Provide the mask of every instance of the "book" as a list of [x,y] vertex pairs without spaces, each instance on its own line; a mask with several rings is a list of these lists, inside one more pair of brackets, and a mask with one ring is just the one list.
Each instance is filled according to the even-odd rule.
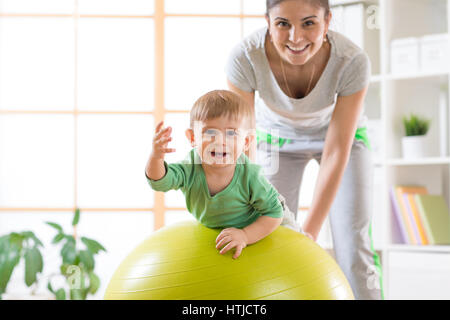
[[437,244],[450,244],[450,216],[448,206],[444,198],[440,195],[434,195],[418,194],[414,196],[416,201],[417,207],[422,220],[429,239],[430,244],[434,245]]
[[393,225],[397,230],[393,230],[394,232],[394,236],[399,236],[398,242],[402,243],[409,244],[411,243],[406,229],[406,225],[403,222],[402,214],[399,207],[398,202],[396,199],[395,191],[395,187],[393,185],[390,190],[390,193],[391,207],[394,218]]
[[410,207],[408,198],[407,197],[408,194],[404,193],[400,196],[402,197],[401,201],[403,202],[403,210],[405,210],[411,222],[413,229],[415,240],[417,245],[421,245],[423,244],[420,237],[417,227],[415,223],[412,211]]
[[404,200],[406,204],[407,209],[413,217],[417,228],[419,233],[419,244],[424,245],[428,245],[429,243],[427,234],[425,228],[424,230],[423,222],[419,214],[416,203],[414,197],[415,193],[405,193],[404,195],[403,193]]
[[408,210],[407,205],[403,196],[404,193],[417,193],[424,194],[428,193],[426,188],[422,186],[395,186],[395,192],[396,198],[398,202],[401,214],[402,220],[406,228],[410,244],[416,245],[421,244],[419,232],[416,221],[412,213]]

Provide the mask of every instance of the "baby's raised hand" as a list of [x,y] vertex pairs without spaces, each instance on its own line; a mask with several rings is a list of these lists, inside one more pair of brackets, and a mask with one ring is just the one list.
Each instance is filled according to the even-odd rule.
[[167,145],[172,139],[170,135],[173,129],[170,126],[163,129],[163,120],[157,126],[155,130],[155,135],[153,139],[153,144],[151,157],[155,159],[164,159],[165,154],[175,152],[175,149],[171,148],[167,148]]
[[239,257],[242,251],[247,245],[248,240],[246,233],[242,229],[232,228],[223,229],[216,239],[216,249],[220,250],[219,254],[224,254],[233,248],[236,248],[235,253],[233,256],[233,260]]

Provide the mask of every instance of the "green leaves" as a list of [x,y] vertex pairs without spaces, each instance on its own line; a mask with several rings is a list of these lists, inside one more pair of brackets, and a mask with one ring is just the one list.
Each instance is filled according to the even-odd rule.
[[20,233],[14,232],[4,236],[0,237],[0,295],[5,292],[7,286],[15,267],[19,264],[20,259],[23,257],[25,261],[25,282],[27,286],[30,286],[37,281],[37,274],[42,272],[43,268],[43,259],[38,247],[43,247],[42,242],[37,238],[33,232],[29,231],[25,231]]
[[93,254],[97,254],[100,251],[105,251],[106,253],[106,250],[101,244],[96,241],[95,240],[84,237],[81,237],[81,241],[86,245],[87,249],[93,253]]
[[0,295],[4,293],[11,276],[14,269],[20,261],[21,251],[21,247],[17,243],[11,242],[11,236],[7,235],[0,238]]
[[[47,225],[54,229],[56,233],[52,240],[52,244],[56,244],[61,247],[60,253],[61,257],[61,263],[59,273],[54,276],[64,277],[65,282],[62,288],[53,288],[51,284],[52,275],[49,280],[47,286],[48,290],[55,295],[56,299],[60,300],[71,299],[86,299],[87,295],[96,293],[100,286],[100,278],[94,273],[95,263],[95,255],[107,250],[100,243],[95,240],[84,237],[78,238],[74,235],[64,233],[63,227],[59,224],[52,222],[46,222]],[[25,282],[28,287],[37,282],[39,273],[43,272],[43,258],[39,248],[43,246],[42,242],[38,239],[34,233],[30,231],[14,232],[0,237],[0,298],[5,291],[14,269],[19,263],[22,257],[25,263]],[[77,226],[80,220],[80,210],[77,208],[74,213],[72,224],[73,227]],[[77,247],[80,239],[85,248],[81,249]]]
[[60,233],[59,233],[53,238],[52,243],[55,244],[59,243],[63,238],[64,240],[64,234]]
[[100,286],[100,280],[98,276],[92,272],[90,272],[89,275],[89,293],[94,294],[96,293]]
[[63,247],[62,246],[61,253],[62,259],[64,264],[74,264],[76,259],[77,255],[75,244],[75,240],[69,240],[68,237],[65,237],[67,240]]
[[[62,264],[60,267],[60,274],[67,280],[63,288],[56,290],[52,288],[49,281],[48,288],[55,295],[57,299],[70,299],[75,300],[82,299],[86,299],[88,294],[94,294],[100,288],[100,278],[94,273],[95,263],[95,255],[106,250],[100,243],[95,240],[86,237],[76,238],[70,234],[65,234],[62,227],[56,223],[48,222],[46,223],[57,231],[52,241],[53,244],[62,244],[61,252]],[[72,222],[72,226],[77,226],[80,220],[80,210],[76,208]],[[85,249],[80,249],[78,239],[85,247]]]
[[79,252],[79,257],[80,261],[83,265],[85,269],[89,271],[94,269],[95,265],[95,261],[93,255],[90,251],[86,250],[83,250]]
[[32,247],[34,248],[25,249],[25,282],[28,287],[37,281],[37,273],[42,272],[43,268],[43,259],[41,254],[37,247]]
[[428,132],[431,120],[425,119],[413,114],[411,114],[409,120],[407,116],[403,117],[403,124],[405,128],[406,137],[407,136],[415,136],[424,135]]
[[65,289],[61,288],[59,289],[55,292],[55,296],[57,300],[64,300],[66,299],[66,295],[64,290]]
[[51,222],[46,222],[46,224],[56,229],[59,233],[63,233],[63,228],[58,224]]
[[72,223],[72,226],[76,226],[79,222],[80,216],[80,210],[77,208],[76,208],[74,216]]

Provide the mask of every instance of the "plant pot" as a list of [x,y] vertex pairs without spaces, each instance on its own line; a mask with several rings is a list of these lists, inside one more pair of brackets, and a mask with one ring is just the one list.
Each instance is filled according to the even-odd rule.
[[402,152],[403,158],[408,159],[414,159],[423,158],[429,156],[428,140],[426,135],[422,135],[420,136],[412,136],[402,137]]

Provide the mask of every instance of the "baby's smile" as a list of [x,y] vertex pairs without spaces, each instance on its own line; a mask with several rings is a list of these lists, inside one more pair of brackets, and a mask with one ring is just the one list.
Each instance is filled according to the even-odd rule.
[[213,157],[222,158],[226,157],[228,153],[224,152],[213,152],[215,151],[211,152],[211,154]]

